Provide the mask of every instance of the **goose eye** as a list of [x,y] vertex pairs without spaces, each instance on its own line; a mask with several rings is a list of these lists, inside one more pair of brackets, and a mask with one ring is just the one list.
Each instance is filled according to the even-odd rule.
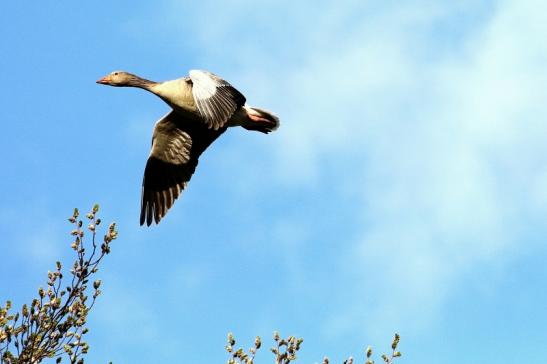
[[118,72],[115,72],[114,75],[117,76],[118,74]]

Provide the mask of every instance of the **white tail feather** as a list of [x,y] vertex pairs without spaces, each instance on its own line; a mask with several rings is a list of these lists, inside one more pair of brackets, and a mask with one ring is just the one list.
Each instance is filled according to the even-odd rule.
[[257,130],[263,132],[268,133],[275,130],[279,127],[280,123],[279,119],[276,115],[269,111],[262,109],[254,107],[244,106],[245,109],[251,120],[253,120],[253,124],[249,125],[246,128],[253,130]]

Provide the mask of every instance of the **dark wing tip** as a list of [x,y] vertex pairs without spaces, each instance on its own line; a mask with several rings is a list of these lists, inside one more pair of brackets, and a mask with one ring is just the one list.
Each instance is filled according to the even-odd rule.
[[140,226],[143,226],[145,221],[145,217],[144,210],[141,205],[140,221]]
[[154,223],[159,224],[162,218],[166,215],[167,211],[171,206],[167,202],[162,200],[162,195],[161,191],[147,190],[143,187],[141,202],[140,225],[141,227],[146,223],[147,226],[151,226],[153,222]]
[[151,156],[148,160],[145,170],[141,195],[141,202],[140,225],[145,225],[149,226],[154,223],[159,224],[164,217],[185,188],[194,171],[197,164],[197,158],[188,164],[174,165]]

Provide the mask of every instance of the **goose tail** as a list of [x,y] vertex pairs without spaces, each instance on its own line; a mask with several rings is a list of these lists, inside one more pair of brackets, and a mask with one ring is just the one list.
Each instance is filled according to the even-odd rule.
[[271,132],[275,130],[279,127],[280,123],[279,118],[271,112],[263,109],[247,106],[244,106],[245,111],[246,111],[249,121],[242,125],[245,129],[258,131],[266,134]]

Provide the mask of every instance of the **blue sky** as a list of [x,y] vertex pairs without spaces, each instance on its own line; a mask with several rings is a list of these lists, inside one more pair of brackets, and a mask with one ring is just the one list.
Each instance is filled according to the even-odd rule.
[[[273,330],[305,337],[300,362],[319,363],[325,354],[338,363],[351,354],[360,358],[369,343],[378,351],[386,350],[395,331],[401,334],[402,363],[547,362],[543,347],[547,339],[546,247],[547,227],[547,92],[547,32],[546,5],[538,0],[506,1],[351,1],[333,2],[248,1],[187,3],[167,0],[78,4],[62,0],[44,7],[6,1],[0,10],[0,116],[3,128],[0,138],[4,153],[0,200],[0,250],[2,254],[0,296],[20,304],[29,301],[56,259],[70,259],[67,218],[74,206],[84,209],[99,201],[105,220],[117,220],[121,234],[101,271],[104,292],[90,320],[90,361],[123,363],[178,362],[211,363],[226,360],[223,348],[226,332],[233,331],[241,344],[250,345],[255,334],[269,339]],[[138,227],[140,186],[154,122],[169,109],[158,99],[139,90],[101,87],[93,82],[113,69],[127,70],[155,80],[178,78],[194,68],[208,69],[226,78],[247,96],[248,103],[275,111],[281,117],[281,128],[270,136],[232,129],[206,151],[188,189],[158,227]],[[257,360],[271,363],[272,355],[263,349]]]

